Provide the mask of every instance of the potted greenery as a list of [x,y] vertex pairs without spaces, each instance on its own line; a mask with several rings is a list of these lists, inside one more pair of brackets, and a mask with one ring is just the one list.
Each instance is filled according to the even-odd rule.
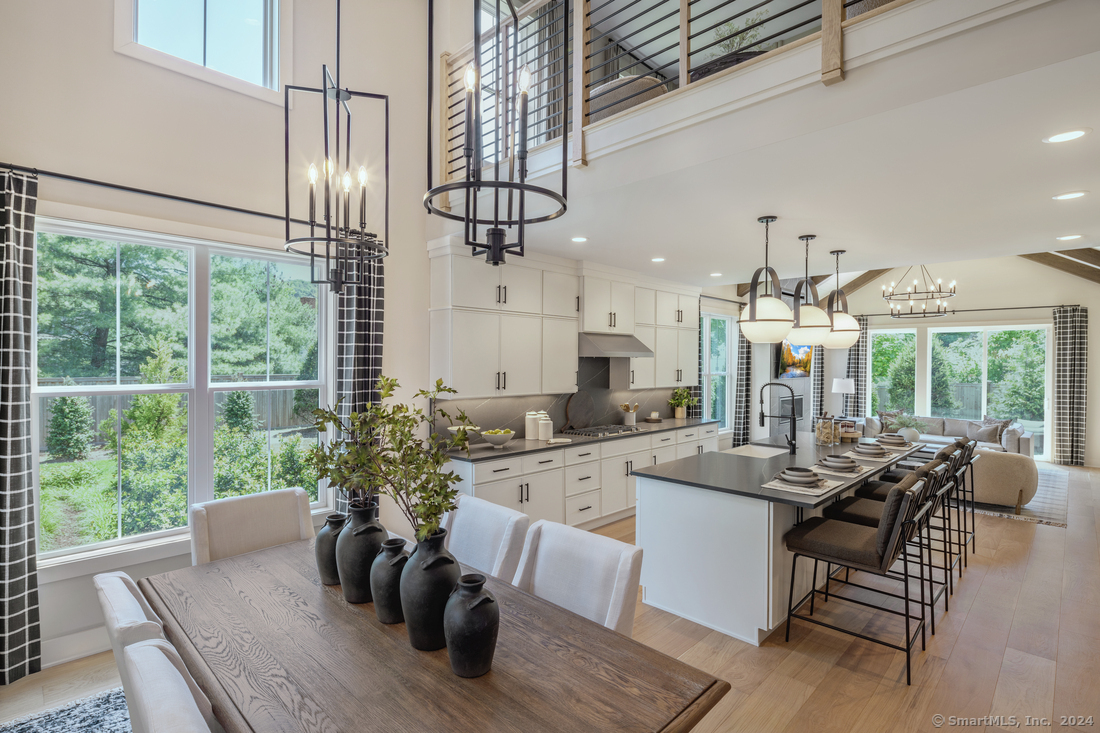
[[686,417],[686,407],[696,405],[699,401],[698,397],[693,397],[687,388],[678,388],[673,391],[668,403],[674,410],[674,418],[678,419],[682,419]]
[[[468,448],[468,432],[462,428],[439,436],[432,431],[437,418],[446,419],[450,426],[473,427],[462,410],[454,417],[436,406],[440,394],[457,394],[439,379],[432,390],[419,390],[414,397],[428,402],[430,410],[390,401],[399,385],[396,379],[382,376],[377,383],[379,399],[362,411],[341,418],[335,410],[315,409],[317,430],[334,430],[336,438],[314,448],[313,457],[318,473],[348,495],[351,509],[361,505],[378,512],[374,497],[380,494],[391,498],[412,526],[418,545],[399,576],[401,605],[412,646],[428,651],[444,647],[443,614],[447,599],[457,583],[461,572],[456,561],[444,547],[445,530],[439,529],[443,515],[456,508],[458,474],[446,469],[450,450]],[[367,575],[378,549],[371,556],[359,558],[356,567]],[[342,531],[338,543],[358,530],[353,526]],[[384,530],[379,536],[379,545],[386,537]],[[343,555],[337,547],[338,566]]]
[[922,421],[917,417],[903,413],[901,413],[891,420],[892,425],[896,433],[903,437],[907,442],[912,443],[917,442],[920,437],[920,430],[924,426]]

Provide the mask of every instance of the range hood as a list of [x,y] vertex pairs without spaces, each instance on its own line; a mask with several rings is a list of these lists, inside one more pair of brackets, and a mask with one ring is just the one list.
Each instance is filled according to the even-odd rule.
[[651,358],[655,355],[652,350],[647,347],[635,335],[618,334],[579,333],[579,357],[647,357]]

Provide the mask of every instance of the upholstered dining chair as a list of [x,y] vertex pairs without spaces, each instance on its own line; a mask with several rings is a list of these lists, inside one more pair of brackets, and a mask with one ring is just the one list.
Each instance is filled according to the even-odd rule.
[[224,729],[214,716],[211,704],[192,678],[174,647],[165,640],[150,640],[133,644],[125,648],[123,663],[132,682],[131,688],[124,690],[133,733],[224,733]]
[[308,495],[302,488],[290,488],[243,496],[233,497],[192,505],[189,511],[193,566],[278,545],[314,537],[315,533],[310,513]]
[[134,581],[125,572],[112,572],[95,575],[93,579],[103,614],[107,631],[124,690],[128,696],[131,686],[124,663],[123,651],[125,647],[138,642],[164,638],[162,621],[149,605]]
[[515,576],[530,522],[529,517],[524,513],[464,494],[460,494],[457,501],[457,508],[445,516],[441,526],[447,530],[446,544],[448,549],[462,564],[470,566],[495,577],[510,581]]
[[613,539],[557,523],[540,520],[531,525],[527,535],[514,583],[520,589],[556,604],[627,636],[632,635],[642,563],[642,549]]

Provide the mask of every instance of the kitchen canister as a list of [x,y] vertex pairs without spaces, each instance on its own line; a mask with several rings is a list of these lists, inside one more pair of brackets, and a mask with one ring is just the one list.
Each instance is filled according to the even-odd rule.
[[548,417],[545,416],[540,418],[538,426],[538,437],[540,441],[547,441],[552,439],[554,430],[552,420]]
[[525,434],[524,436],[526,440],[537,440],[539,437],[539,420],[545,413],[534,411],[528,411],[525,415]]

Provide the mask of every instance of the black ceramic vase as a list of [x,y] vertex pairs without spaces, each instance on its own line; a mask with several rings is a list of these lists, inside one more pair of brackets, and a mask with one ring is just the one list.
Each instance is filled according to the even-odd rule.
[[383,542],[381,551],[374,560],[370,572],[370,583],[375,612],[379,621],[384,624],[396,624],[404,621],[401,603],[400,588],[401,574],[410,556],[404,550],[406,540],[399,538],[391,538]]
[[346,515],[342,513],[332,513],[326,517],[326,524],[317,534],[315,544],[316,560],[321,583],[325,585],[336,585],[340,583],[336,557],[336,547],[339,535],[346,521]]
[[377,518],[378,508],[377,503],[372,502],[368,504],[349,505],[351,520],[340,533],[336,545],[336,557],[340,583],[344,597],[350,603],[371,603],[370,572],[372,564],[388,534]]
[[499,628],[499,608],[492,594],[483,587],[486,580],[485,575],[475,574],[462,575],[447,603],[444,616],[444,626],[448,655],[453,672],[458,676],[469,678],[482,676],[491,670]]
[[457,562],[444,546],[446,530],[438,530],[435,534],[420,542],[402,570],[400,582],[400,596],[402,609],[410,642],[414,649],[429,651],[440,649],[446,646],[443,618],[447,602],[459,579],[461,572]]

